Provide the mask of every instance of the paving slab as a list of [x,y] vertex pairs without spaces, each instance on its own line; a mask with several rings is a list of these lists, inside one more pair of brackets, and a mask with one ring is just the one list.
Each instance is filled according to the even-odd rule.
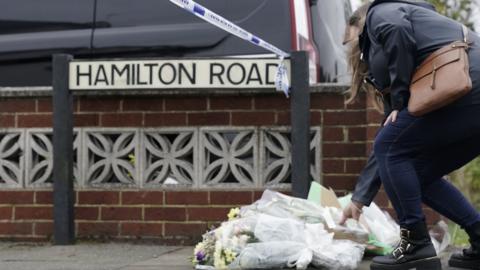
[[21,243],[10,243],[0,242],[0,270],[95,270],[110,270],[119,269],[135,263],[155,258],[179,248],[153,245],[116,243],[82,243],[72,246],[54,246],[49,244]]
[[156,258],[135,263],[130,266],[133,267],[145,267],[154,266],[159,267],[159,266],[171,269],[170,267],[183,267],[183,269],[192,269],[192,266],[188,258],[193,255],[193,247],[180,247],[170,252],[167,252]]

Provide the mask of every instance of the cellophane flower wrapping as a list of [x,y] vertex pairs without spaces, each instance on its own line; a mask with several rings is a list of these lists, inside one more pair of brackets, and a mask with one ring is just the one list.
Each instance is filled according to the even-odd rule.
[[[207,233],[205,239],[210,239],[209,245],[200,245],[200,247],[209,246],[207,257],[212,259],[207,263],[197,264],[196,269],[254,269],[287,268],[305,269],[310,265],[336,270],[356,269],[363,256],[364,246],[358,243],[347,240],[335,240],[333,234],[326,230],[324,214],[329,210],[315,203],[303,199],[299,199],[266,189],[261,199],[251,205],[232,210],[228,215],[229,221],[223,222],[221,226]],[[211,236],[214,236],[215,242],[212,250]]]

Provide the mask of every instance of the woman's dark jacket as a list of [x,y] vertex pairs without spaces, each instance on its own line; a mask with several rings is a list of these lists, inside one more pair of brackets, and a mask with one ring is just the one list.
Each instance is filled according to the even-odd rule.
[[[415,70],[431,53],[444,46],[455,41],[463,39],[461,24],[436,12],[434,7],[429,4],[404,1],[386,0],[376,0],[372,4],[367,15],[366,24],[360,39],[361,49],[363,53],[363,58],[369,66],[370,78],[374,83],[376,88],[385,94],[386,113],[390,112],[389,107],[393,110],[403,110],[408,104],[410,82]],[[471,49],[470,58],[472,78],[476,87],[470,96],[463,99],[457,104],[480,104],[480,90],[479,86],[480,80],[480,36],[470,31],[470,40],[474,42]]]
[[[377,0],[372,3],[367,15],[366,24],[360,39],[360,46],[363,54],[362,58],[368,63],[370,79],[374,83],[376,88],[384,94],[385,114],[387,115],[393,110],[401,110],[407,107],[409,96],[409,85],[416,68],[434,51],[454,41],[463,40],[462,28],[461,24],[437,13],[431,4],[391,0]],[[480,36],[470,30],[469,39],[473,43],[469,50],[470,70],[473,86],[472,91],[450,106],[465,106],[471,104],[480,104]],[[375,159],[372,154],[367,164],[360,176],[352,199],[368,206],[378,191],[381,184]]]

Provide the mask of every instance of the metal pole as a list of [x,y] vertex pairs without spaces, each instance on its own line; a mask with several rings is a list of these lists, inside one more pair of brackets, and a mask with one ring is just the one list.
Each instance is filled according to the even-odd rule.
[[57,245],[73,245],[75,240],[74,213],[73,166],[73,98],[69,88],[69,62],[74,58],[70,55],[60,54],[53,56],[53,156],[54,208],[54,243]]
[[291,56],[291,75],[292,85],[290,101],[291,107],[291,130],[292,152],[292,195],[296,197],[307,198],[310,186],[311,179],[310,172],[310,103],[309,80],[309,69],[307,52],[302,51],[300,52],[293,52]]

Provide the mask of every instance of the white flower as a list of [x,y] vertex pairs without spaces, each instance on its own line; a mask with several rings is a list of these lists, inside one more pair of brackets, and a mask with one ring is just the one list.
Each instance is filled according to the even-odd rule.
[[197,244],[194,250],[194,254],[196,254],[200,251],[204,251],[205,249],[205,243],[203,242],[201,242]]
[[227,267],[223,254],[223,248],[220,242],[218,240],[215,245],[214,260],[214,267],[217,269],[226,269],[226,265]]

